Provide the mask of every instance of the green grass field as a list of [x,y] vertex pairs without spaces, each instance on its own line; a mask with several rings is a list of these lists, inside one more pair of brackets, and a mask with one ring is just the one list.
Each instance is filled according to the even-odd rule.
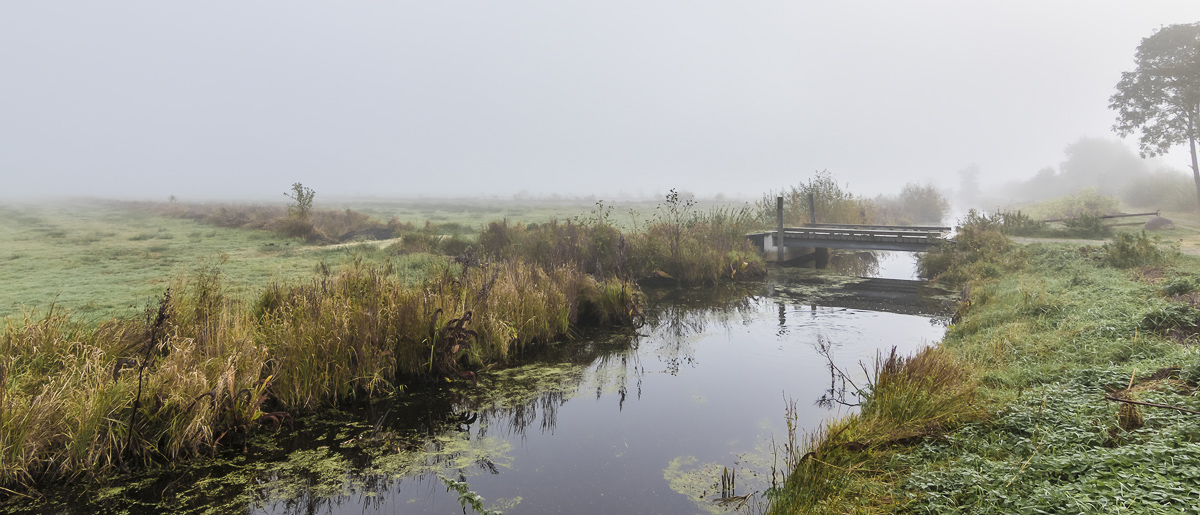
[[[393,267],[417,274],[430,256],[390,256],[371,247],[315,246],[266,231],[218,227],[201,222],[157,215],[128,203],[97,200],[78,200],[39,204],[7,202],[0,205],[0,319],[30,309],[64,308],[79,316],[96,320],[139,313],[151,298],[161,294],[175,276],[202,267],[218,263],[234,294],[257,292],[275,280],[311,277],[321,263],[335,267],[357,259],[394,260]],[[384,221],[392,218],[422,226],[427,220],[473,236],[489,221],[507,219],[513,222],[542,223],[552,220],[566,221],[593,216],[597,205],[587,200],[384,200],[335,199],[318,207],[353,209]],[[633,223],[632,209],[641,221],[654,213],[657,200],[608,203],[614,223],[625,225]],[[711,205],[705,201],[696,207],[703,209]]]
[[202,265],[225,261],[223,270],[238,288],[261,288],[274,279],[308,276],[321,261],[341,261],[346,250],[324,251],[262,231],[248,231],[215,227],[188,220],[168,218],[97,201],[46,205],[14,204],[0,205],[0,305],[0,317],[20,313],[22,309],[64,307],[81,316],[100,318],[131,314],[141,309],[150,298],[162,293],[173,277]]

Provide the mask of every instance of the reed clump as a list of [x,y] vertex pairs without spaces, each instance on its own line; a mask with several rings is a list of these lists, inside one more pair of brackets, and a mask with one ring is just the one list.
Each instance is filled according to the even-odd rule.
[[564,338],[577,323],[638,324],[640,320],[637,286],[610,278],[600,280],[570,265],[543,268],[520,261],[456,263],[447,260],[422,281],[403,280],[389,266],[357,263],[336,272],[326,269],[311,281],[274,284],[249,302],[229,291],[216,264],[179,278],[143,319],[84,324],[57,310],[7,320],[0,346],[0,485],[9,491],[32,489],[45,482],[80,477],[101,477],[118,469],[177,459],[244,442],[258,428],[276,426],[295,414],[350,398],[394,391],[406,382],[442,378],[474,380],[474,371],[501,362],[533,344]]
[[592,217],[566,222],[551,221],[543,224],[510,223],[506,220],[490,223],[480,234],[477,241],[484,253],[494,259],[521,259],[544,267],[573,266],[597,277],[614,277],[620,281],[660,281],[689,284],[711,284],[723,281],[761,277],[766,271],[764,259],[744,235],[759,226],[755,212],[749,208],[717,208],[706,211],[695,210],[692,202],[672,190],[648,220],[633,220],[630,230],[622,230],[612,220],[607,208],[600,202]]
[[871,505],[885,500],[894,474],[886,465],[894,449],[944,434],[963,423],[982,419],[986,413],[974,404],[976,383],[969,371],[947,352],[936,348],[927,348],[909,357],[900,356],[894,351],[876,360],[858,412],[831,423],[821,430],[809,435],[801,446],[790,428],[787,465],[790,473],[783,488],[774,492],[772,513],[835,513],[887,511],[886,507]]
[[[31,487],[41,480],[105,475],[122,467],[177,458],[206,450],[233,430],[248,431],[250,422],[264,415],[254,403],[271,381],[260,373],[267,353],[237,327],[223,327],[219,338],[208,340],[200,336],[221,325],[203,323],[191,336],[171,319],[194,307],[174,303],[172,296],[166,295],[144,321],[114,320],[89,328],[61,312],[27,313],[19,320],[8,320],[0,346],[5,360],[2,375],[6,380],[0,395],[0,485]],[[184,297],[194,294],[185,287]]]

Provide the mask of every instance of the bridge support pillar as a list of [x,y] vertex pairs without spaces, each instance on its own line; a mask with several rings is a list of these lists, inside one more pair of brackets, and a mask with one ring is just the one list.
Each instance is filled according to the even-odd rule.
[[830,256],[829,248],[814,248],[814,261],[816,269],[824,269],[828,264]]

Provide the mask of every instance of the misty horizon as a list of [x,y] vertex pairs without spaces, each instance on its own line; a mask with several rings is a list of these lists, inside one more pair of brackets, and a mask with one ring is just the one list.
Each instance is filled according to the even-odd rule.
[[[1136,45],[1161,25],[1198,21],[1200,8],[1179,2],[1110,2],[947,4],[931,2],[839,5],[686,3],[530,4],[422,4],[326,5],[317,3],[180,5],[143,2],[112,4],[8,4],[0,8],[0,60],[8,79],[0,84],[0,198],[95,197],[160,200],[277,199],[295,181],[314,188],[321,198],[549,198],[654,198],[674,189],[708,197],[752,200],[826,170],[860,196],[894,194],[904,183],[932,183],[954,191],[959,170],[978,165],[982,184],[997,186],[1031,177],[1064,161],[1064,148],[1084,138],[1117,139],[1107,101],[1123,71],[1131,70]],[[1185,149],[1179,148],[1147,167],[1186,170]]]

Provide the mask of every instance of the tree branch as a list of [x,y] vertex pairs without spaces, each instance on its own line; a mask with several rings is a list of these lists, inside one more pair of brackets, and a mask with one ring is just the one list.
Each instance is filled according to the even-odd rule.
[[1104,395],[1106,400],[1126,403],[1154,407],[1169,409],[1175,410],[1192,414],[1200,415],[1200,411],[1196,411],[1180,407],[1162,404],[1138,401],[1123,398],[1110,395]]

